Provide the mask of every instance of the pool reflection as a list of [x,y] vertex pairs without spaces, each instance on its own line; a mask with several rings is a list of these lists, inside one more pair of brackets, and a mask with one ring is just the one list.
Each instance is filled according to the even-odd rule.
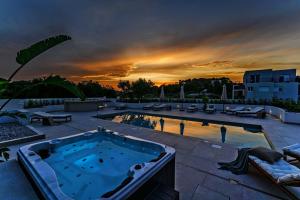
[[159,131],[172,133],[179,134],[186,136],[190,136],[225,143],[232,144],[239,147],[250,147],[261,146],[271,148],[263,133],[258,129],[246,127],[224,125],[222,124],[217,124],[209,123],[204,121],[202,122],[196,121],[184,120],[153,116],[141,114],[125,114],[123,115],[118,115],[113,118],[113,121],[121,123],[124,123],[142,127],[149,128]]

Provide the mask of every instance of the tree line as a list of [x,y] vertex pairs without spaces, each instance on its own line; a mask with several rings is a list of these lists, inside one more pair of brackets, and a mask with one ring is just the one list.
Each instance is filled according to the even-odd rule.
[[[67,82],[75,86],[84,93],[86,97],[101,97],[105,96],[110,97],[116,97],[116,91],[111,87],[107,86],[103,86],[97,82],[93,81],[83,81],[76,84],[60,76],[56,75],[51,75],[51,76],[40,78],[36,78],[32,80],[28,80],[14,81],[7,86],[6,90],[2,92],[0,98],[10,98],[15,96],[20,90],[25,90],[16,97],[17,98],[69,98],[76,97],[74,94],[62,87],[50,84],[38,84],[44,82],[45,80],[50,78]],[[37,85],[31,90],[31,85]],[[30,88],[27,90],[23,89],[25,88]]]
[[[30,85],[37,85],[50,77],[58,80],[65,81],[75,86],[83,92],[86,97],[101,97],[105,96],[109,98],[114,98],[118,96],[122,98],[136,98],[140,99],[153,98],[159,98],[162,86],[164,90],[166,98],[178,98],[181,85],[184,84],[184,88],[187,98],[189,94],[195,94],[190,98],[195,97],[209,96],[213,98],[219,98],[222,92],[222,88],[224,84],[227,86],[227,90],[228,96],[231,95],[231,90],[233,83],[229,78],[200,78],[181,80],[175,83],[158,86],[152,81],[141,78],[135,81],[120,80],[117,85],[118,90],[117,90],[110,86],[103,86],[98,82],[90,80],[77,83],[72,82],[58,75],[51,75],[51,76],[40,78],[36,78],[32,80],[28,80],[14,81],[9,84],[4,92],[1,94],[0,98],[8,98],[12,96],[25,88],[31,88]],[[32,89],[26,90],[20,94],[17,98],[70,98],[75,97],[74,94],[61,87],[53,85],[42,84]]]
[[200,98],[204,96],[208,96],[212,98],[220,98],[222,91],[224,83],[227,88],[227,95],[229,96],[231,95],[232,87],[234,83],[228,78],[222,77],[224,78],[197,78],[184,80],[180,80],[176,83],[168,84],[157,86],[150,80],[143,79],[141,78],[135,81],[130,82],[126,80],[120,81],[117,85],[121,92],[120,95],[124,98],[137,98],[141,99],[146,98],[156,98],[160,96],[161,87],[164,87],[165,96],[168,98],[178,98],[181,85],[184,85],[184,89],[186,96],[191,98],[196,97]]

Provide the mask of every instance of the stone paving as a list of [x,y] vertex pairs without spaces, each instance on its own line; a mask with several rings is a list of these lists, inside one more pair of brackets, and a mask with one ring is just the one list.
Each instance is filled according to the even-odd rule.
[[[57,138],[95,129],[100,125],[111,130],[165,144],[176,148],[176,188],[180,193],[181,199],[252,199],[289,199],[279,188],[264,177],[259,174],[256,170],[251,168],[248,174],[236,176],[226,171],[218,170],[217,162],[222,161],[229,161],[235,158],[236,154],[236,149],[230,145],[224,144],[219,144],[222,148],[213,148],[211,144],[217,144],[216,142],[206,141],[196,138],[187,137],[174,134],[162,133],[154,130],[123,124],[118,124],[111,121],[94,118],[96,112],[84,112],[79,113],[72,113],[73,117],[72,122],[59,124],[54,126],[43,126],[38,123],[32,125],[37,129],[46,134],[47,139]],[[260,124],[264,129],[273,143],[276,149],[280,149],[286,145],[300,142],[300,137],[296,134],[300,134],[299,125],[282,124],[280,121],[270,118],[263,120],[252,118],[244,118],[219,114],[210,115],[198,112],[193,114],[177,111],[163,112],[164,113],[181,116],[191,116],[201,118],[239,122],[243,123]],[[8,170],[7,166],[0,165],[1,170],[7,170],[6,174],[0,176],[1,180],[11,180],[9,181],[2,181],[0,185],[0,199],[4,199],[2,195],[7,199],[35,199],[32,189],[16,164],[11,164],[15,166]],[[13,158],[17,150],[21,145],[11,146],[11,152]],[[14,178],[10,176],[16,171],[15,184],[12,188]],[[115,112],[107,108],[103,113]],[[17,193],[13,193],[16,186],[20,188]],[[7,193],[11,194],[10,198],[6,198]]]

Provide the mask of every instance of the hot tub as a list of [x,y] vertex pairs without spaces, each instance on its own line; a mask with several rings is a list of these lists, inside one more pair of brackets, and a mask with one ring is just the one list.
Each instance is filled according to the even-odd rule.
[[114,199],[141,198],[146,195],[152,186],[151,185],[159,183],[174,188],[174,179],[175,151],[173,148],[160,144],[117,133],[99,127],[98,130],[87,132],[72,136],[28,145],[21,147],[18,153],[18,159],[21,165],[32,181],[42,197],[48,200],[77,199],[75,200],[104,199]]

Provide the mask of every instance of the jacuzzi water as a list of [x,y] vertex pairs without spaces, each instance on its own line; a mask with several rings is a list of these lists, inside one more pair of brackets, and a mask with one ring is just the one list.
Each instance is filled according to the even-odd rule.
[[99,129],[98,131],[91,131],[72,136],[28,145],[21,147],[18,153],[18,159],[27,172],[31,177],[45,199],[50,200],[69,200],[73,199],[78,200],[113,199],[125,199],[130,196],[168,164],[175,158],[175,151],[173,148],[160,144],[148,141],[106,130]]
[[53,154],[45,160],[55,171],[58,179],[59,186],[64,193],[76,200],[85,200],[96,199],[103,195],[104,193],[112,190],[118,186],[128,175],[128,169],[135,164],[146,162],[158,157],[161,152],[155,151],[148,148],[143,148],[143,151],[139,151],[129,146],[125,146],[121,144],[117,144],[111,141],[101,140],[98,137],[87,141],[81,141],[73,143],[56,148]]

